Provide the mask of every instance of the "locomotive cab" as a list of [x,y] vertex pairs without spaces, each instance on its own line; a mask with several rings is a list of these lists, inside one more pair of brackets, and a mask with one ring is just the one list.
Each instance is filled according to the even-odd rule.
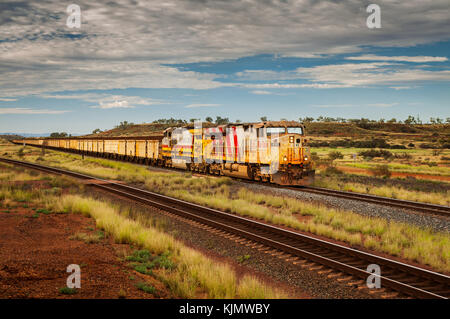
[[307,185],[311,184],[314,178],[315,172],[312,167],[310,151],[307,145],[307,140],[305,137],[305,132],[304,125],[300,123],[292,121],[280,121],[276,122],[264,122],[264,127],[266,131],[267,137],[271,139],[271,145],[278,142],[279,150],[279,167],[278,172],[272,175],[272,182],[285,185]]

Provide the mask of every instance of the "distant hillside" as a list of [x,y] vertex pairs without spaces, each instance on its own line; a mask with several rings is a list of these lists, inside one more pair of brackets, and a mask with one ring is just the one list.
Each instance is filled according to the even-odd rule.
[[24,136],[19,135],[15,134],[1,133],[0,134],[0,139],[9,140],[16,139],[20,139],[24,137]]
[[[185,126],[185,123],[181,124],[172,124],[150,123],[145,123],[143,124],[131,124],[119,127],[98,133],[94,134],[85,135],[85,137],[103,137],[126,136],[159,136],[163,134],[164,130],[170,127],[178,127]],[[203,123],[203,127],[210,127],[215,126],[215,124],[209,123]]]
[[4,138],[6,138],[6,136],[19,137],[46,137],[50,135],[50,133],[22,133],[9,132],[5,133],[0,133],[0,137],[1,136]]
[[450,135],[450,124],[414,124],[392,123],[380,123],[376,122],[372,123],[347,123],[325,122],[311,122],[305,124],[308,135],[327,136],[331,135],[338,136],[345,136],[349,137],[358,136],[383,135],[423,136],[428,136],[434,134]]
[[[399,138],[409,138],[413,139],[418,138],[443,137],[450,138],[450,124],[418,124],[388,123],[348,123],[326,122],[305,122],[306,134],[316,137],[358,137],[365,138],[389,136]],[[131,124],[94,134],[84,135],[90,137],[136,136],[154,136],[161,135],[167,127],[182,126],[186,124],[176,124],[146,123],[144,124]],[[207,127],[215,126],[215,124],[204,122],[202,126]]]

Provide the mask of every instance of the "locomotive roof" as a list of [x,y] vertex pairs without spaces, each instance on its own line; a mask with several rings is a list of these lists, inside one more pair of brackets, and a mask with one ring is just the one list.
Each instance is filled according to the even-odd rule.
[[[267,127],[303,127],[305,126],[301,123],[296,121],[267,121],[263,122],[253,122],[237,123],[233,123],[218,125],[216,125],[212,123],[201,123],[203,124],[207,124],[202,126],[203,128],[216,127],[221,127],[244,126],[252,126],[256,128]],[[194,124],[190,124],[183,126],[183,128],[192,129],[194,129]],[[165,132],[168,131],[172,131],[178,127],[170,127],[165,130]]]

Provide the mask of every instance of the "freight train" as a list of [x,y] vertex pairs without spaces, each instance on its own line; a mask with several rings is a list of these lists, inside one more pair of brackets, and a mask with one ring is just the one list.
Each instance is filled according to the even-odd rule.
[[293,121],[267,121],[258,123],[229,124],[212,127],[202,127],[201,123],[178,127],[168,128],[161,135],[132,137],[97,137],[93,136],[60,138],[32,138],[13,141],[14,143],[71,152],[78,154],[130,161],[144,164],[165,167],[173,167],[200,173],[223,175],[284,185],[308,185],[313,182],[315,173],[305,133],[305,128],[303,124]]

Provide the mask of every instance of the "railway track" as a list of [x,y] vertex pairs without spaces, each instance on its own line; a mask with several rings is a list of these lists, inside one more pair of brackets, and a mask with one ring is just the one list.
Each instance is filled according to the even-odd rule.
[[130,186],[110,181],[100,179],[90,176],[65,170],[36,164],[8,159],[0,158],[0,161],[53,174],[66,175],[80,179],[95,187],[147,205],[153,206],[168,212],[255,242],[259,243],[293,257],[314,262],[328,268],[365,280],[371,275],[366,269],[369,264],[379,265],[381,269],[381,287],[391,289],[405,295],[420,298],[429,298],[448,299],[450,295],[450,277],[445,275],[358,250],[308,236],[250,219],[212,209]]
[[[426,214],[444,217],[450,217],[450,207],[448,206],[431,204],[397,199],[373,195],[358,193],[335,190],[317,187],[307,186],[298,187],[278,185],[276,184],[270,184],[270,187],[274,187],[288,189],[292,190],[312,193],[316,194],[336,197],[353,200],[367,202],[387,206],[410,210],[417,211]],[[251,183],[257,183],[259,182],[235,178],[242,182]],[[163,169],[180,171],[184,172],[185,171],[177,168],[163,168]],[[29,146],[39,147],[35,145],[31,145]],[[56,151],[62,151],[61,149]],[[195,173],[202,175],[201,173]]]
[[336,197],[360,201],[393,207],[418,211],[423,213],[447,217],[450,217],[450,207],[448,206],[439,205],[403,200],[396,199],[372,195],[357,193],[341,191],[316,187],[307,186],[302,188],[292,187],[286,187],[289,189],[305,192]]

